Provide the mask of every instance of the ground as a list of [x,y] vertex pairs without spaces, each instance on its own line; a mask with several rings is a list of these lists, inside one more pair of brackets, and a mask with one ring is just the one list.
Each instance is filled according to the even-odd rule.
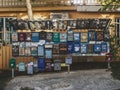
[[110,71],[106,71],[106,69],[95,69],[93,70],[84,70],[72,71],[69,73],[67,73],[67,71],[62,72],[50,73],[40,73],[36,75],[28,76],[20,76],[16,77],[9,82],[6,87],[5,90],[20,90],[20,87],[27,87],[34,88],[34,90],[119,90],[120,88],[120,81],[112,78],[111,73]]

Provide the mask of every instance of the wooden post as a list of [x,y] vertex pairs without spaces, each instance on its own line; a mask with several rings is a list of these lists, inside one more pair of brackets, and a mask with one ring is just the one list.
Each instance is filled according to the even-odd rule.
[[32,9],[31,5],[30,0],[26,0],[26,5],[28,13],[28,16],[29,20],[33,20],[33,16]]

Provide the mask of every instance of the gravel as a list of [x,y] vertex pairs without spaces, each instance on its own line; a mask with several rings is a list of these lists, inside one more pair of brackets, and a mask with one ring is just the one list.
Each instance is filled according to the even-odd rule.
[[5,89],[6,90],[20,90],[21,87],[25,87],[34,88],[34,90],[116,90],[120,89],[120,81],[118,80],[113,79],[111,75],[111,72],[109,71],[105,72],[107,71],[104,69],[98,69],[94,70],[86,70],[76,71],[72,71],[68,74],[67,72],[49,73],[39,73],[38,75],[26,76],[22,76],[16,77],[9,82],[8,83]]

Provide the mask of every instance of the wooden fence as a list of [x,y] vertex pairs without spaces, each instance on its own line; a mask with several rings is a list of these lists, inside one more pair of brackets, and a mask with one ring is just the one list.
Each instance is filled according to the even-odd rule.
[[[12,47],[11,45],[6,45],[8,46],[1,46],[0,49],[0,70],[5,70],[9,69],[9,60],[12,58]],[[14,58],[16,59],[16,64],[18,64],[20,62],[29,63],[27,62],[33,61],[34,63],[35,59],[32,57],[13,57]]]

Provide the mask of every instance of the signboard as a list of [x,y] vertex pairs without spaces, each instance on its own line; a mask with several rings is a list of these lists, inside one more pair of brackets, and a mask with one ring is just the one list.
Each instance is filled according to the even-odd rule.
[[37,32],[32,32],[32,37],[31,35],[32,39],[33,42],[38,42],[39,40],[39,33]]
[[66,42],[67,40],[67,34],[65,33],[60,33],[60,42]]
[[44,40],[39,40],[39,44],[38,42],[39,45],[43,45],[47,42]]
[[49,59],[52,58],[52,49],[45,49],[45,58]]
[[52,27],[52,21],[51,20],[47,20],[46,23],[46,29],[50,30],[51,29],[52,29],[51,25]]
[[12,47],[12,56],[19,56],[19,45],[15,44],[17,45],[13,44]]
[[86,54],[87,52],[87,48],[86,44],[81,44],[81,54]]
[[30,47],[31,47],[34,46],[32,47],[37,47],[38,46],[38,42],[31,42],[31,46]]
[[80,41],[80,33],[76,33],[78,32],[74,33],[74,41]]
[[78,42],[74,43],[74,53],[80,53],[80,44],[81,43]]
[[31,52],[30,47],[26,47],[25,50],[25,56],[31,56]]
[[68,19],[69,18],[69,14],[67,13],[50,13],[50,19],[54,20],[59,19]]
[[47,29],[47,21],[46,20],[42,20],[40,23],[41,29],[43,29],[43,30]]
[[42,45],[38,45],[38,56],[44,56],[44,46]]
[[74,28],[75,30],[76,26],[76,20],[68,20],[68,26],[70,26],[70,28]]
[[27,32],[29,33],[26,33],[26,36],[25,41],[31,41],[31,33]]
[[108,42],[110,39],[110,34],[105,32],[104,33],[104,41]]
[[73,42],[68,42],[68,47],[67,51],[69,54],[73,53],[74,49],[74,45]]
[[20,72],[25,71],[25,63],[21,62],[18,64],[18,69]]
[[85,29],[86,27],[85,20],[83,19],[77,19],[77,21],[76,25],[77,23],[76,28],[79,29]]
[[35,30],[36,28],[36,27],[33,21],[29,21],[28,24],[29,24],[29,28],[32,30]]
[[88,37],[89,41],[95,41],[96,35],[95,36],[95,31],[88,31]]
[[25,50],[26,44],[24,42],[20,42],[19,47],[19,56],[24,56],[25,54]]
[[24,56],[25,54],[25,48],[23,47],[19,47],[19,56]]
[[86,32],[82,32],[81,35],[81,42],[88,42],[88,33]]
[[61,27],[65,30],[66,30],[68,25],[67,26],[68,20],[62,20],[63,26]]
[[94,44],[94,53],[101,53],[101,44]]
[[51,44],[45,44],[45,48],[49,48],[47,49],[53,48],[53,45]]
[[99,41],[103,41],[104,39],[104,35],[103,31],[97,31],[96,34],[96,40]]
[[14,41],[18,41],[18,33],[17,32],[13,32],[12,35],[12,39],[13,43]]
[[18,33],[18,41],[20,42],[24,42],[26,37],[26,34],[22,32]]
[[68,64],[72,64],[72,57],[66,57],[65,59],[65,63]]
[[36,31],[37,30],[40,30],[41,28],[40,22],[39,21],[35,21],[33,22],[35,26]]
[[53,54],[59,54],[59,44],[53,44]]
[[58,29],[62,30],[63,28],[63,20],[58,20],[58,26],[57,24],[58,28]]
[[58,26],[59,26],[59,22],[56,20],[54,20],[52,21],[53,25],[53,29],[59,29]]
[[38,51],[37,47],[33,46],[32,48],[31,46],[31,55],[33,56],[37,56],[38,52]]
[[25,43],[26,45],[24,46],[31,47],[31,42],[27,42]]
[[74,36],[73,35],[73,31],[68,31],[67,35],[68,33],[67,37],[67,41],[73,41]]
[[51,42],[52,40],[52,32],[47,32],[46,35],[46,40],[47,42]]
[[42,31],[38,34],[40,34],[39,37],[40,35],[40,40],[45,40],[46,38],[46,32]]
[[101,51],[102,53],[106,53],[108,50],[107,43],[101,43]]
[[51,38],[53,38],[53,42],[58,43],[60,41],[60,37],[59,33],[53,33],[53,37]]
[[59,53],[62,54],[66,54],[67,52],[67,44],[63,43],[61,44],[59,44]]
[[93,44],[87,44],[87,53],[91,53],[92,55],[93,51]]
[[18,30],[25,30],[25,28],[26,30],[24,21],[25,20],[19,19],[17,23]]

